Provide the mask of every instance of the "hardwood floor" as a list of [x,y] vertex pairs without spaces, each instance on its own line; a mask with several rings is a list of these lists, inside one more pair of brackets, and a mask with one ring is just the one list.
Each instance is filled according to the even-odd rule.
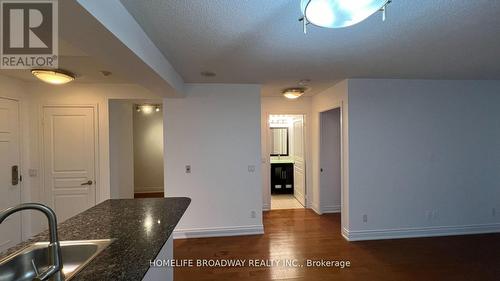
[[352,264],[349,268],[319,267],[238,267],[228,268],[200,267],[176,267],[174,273],[175,281],[188,280],[300,280],[396,280],[400,281],[421,280],[500,280],[500,234],[445,237],[354,242],[347,242],[340,234],[340,214],[331,214],[320,216],[308,209],[296,209],[292,210],[275,210],[264,213],[265,235],[216,238],[182,239],[174,241],[174,254],[176,259],[277,259],[296,259],[302,264],[306,259],[347,260]]
[[134,193],[134,198],[163,198],[164,196],[164,192],[142,192],[138,193]]

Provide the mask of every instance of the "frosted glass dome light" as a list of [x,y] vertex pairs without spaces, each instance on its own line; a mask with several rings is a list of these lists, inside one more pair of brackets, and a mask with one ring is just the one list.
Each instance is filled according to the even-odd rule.
[[304,23],[311,23],[317,26],[329,28],[341,28],[354,25],[366,19],[373,14],[381,9],[385,11],[386,5],[390,3],[390,0],[301,0],[301,9],[304,16]]

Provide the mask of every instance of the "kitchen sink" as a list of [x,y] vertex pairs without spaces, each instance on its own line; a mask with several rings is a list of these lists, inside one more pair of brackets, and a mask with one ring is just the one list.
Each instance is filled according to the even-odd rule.
[[[47,269],[49,265],[48,242],[34,243],[23,249],[14,253],[0,261],[0,281],[32,281],[37,275],[36,271],[43,272]],[[62,269],[64,280],[69,280],[103,250],[112,243],[112,239],[105,239],[101,240],[62,241],[61,240]]]

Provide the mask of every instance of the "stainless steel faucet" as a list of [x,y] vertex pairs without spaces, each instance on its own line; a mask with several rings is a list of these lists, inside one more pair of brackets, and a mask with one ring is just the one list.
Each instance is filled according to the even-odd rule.
[[[40,280],[42,281],[47,280],[52,277],[56,280],[62,280],[62,273],[61,271],[62,267],[61,250],[60,243],[58,239],[57,226],[57,220],[55,212],[52,209],[45,205],[36,203],[26,203],[13,207],[9,208],[0,212],[0,224],[9,216],[14,213],[24,210],[37,210],[45,214],[48,220],[49,225],[49,229],[50,241],[48,248],[49,258],[51,264],[47,270],[40,274],[38,274],[34,280]],[[36,267],[34,271],[37,271]]]

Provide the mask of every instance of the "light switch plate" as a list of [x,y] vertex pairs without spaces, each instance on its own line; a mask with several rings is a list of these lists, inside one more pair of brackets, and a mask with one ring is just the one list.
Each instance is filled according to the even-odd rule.
[[185,168],[185,172],[187,173],[191,173],[191,165],[186,165]]

